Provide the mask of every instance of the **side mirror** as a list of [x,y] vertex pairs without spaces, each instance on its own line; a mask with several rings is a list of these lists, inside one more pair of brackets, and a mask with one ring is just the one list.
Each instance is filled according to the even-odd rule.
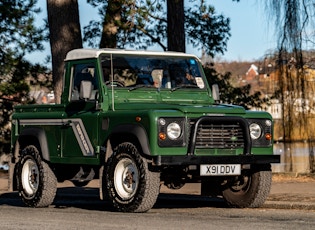
[[83,81],[85,80],[81,81],[80,88],[80,98],[86,100],[90,99],[92,91],[92,85],[91,81]]
[[219,88],[218,84],[213,84],[212,87],[212,96],[215,102],[216,101],[220,101],[220,95]]

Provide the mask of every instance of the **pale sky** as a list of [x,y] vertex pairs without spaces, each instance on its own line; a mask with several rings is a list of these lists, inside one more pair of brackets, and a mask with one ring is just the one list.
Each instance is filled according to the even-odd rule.
[[267,16],[263,5],[265,0],[240,0],[240,2],[234,2],[231,0],[208,0],[206,1],[215,6],[216,12],[230,18],[231,36],[227,46],[227,51],[222,57],[229,60],[243,60],[241,61],[257,59],[262,57],[271,50],[276,49],[276,41],[277,39],[275,35],[272,22],[267,23]]
[[[267,19],[262,3],[258,4],[259,2],[263,2],[264,0],[259,1],[257,0],[242,0],[239,2],[234,2],[231,0],[205,0],[214,6],[217,14],[222,14],[226,17],[230,17],[231,36],[228,42],[227,49],[224,55],[220,55],[220,58],[229,61],[251,61],[257,59],[263,58],[266,53],[276,48],[276,38],[273,29],[269,28],[273,25],[269,25],[266,21]],[[93,19],[98,19],[98,15],[96,10],[86,3],[86,0],[78,0],[81,24],[82,27],[88,24],[89,21]],[[50,55],[49,43],[45,44],[46,50],[43,52],[36,52],[26,57],[35,62],[43,63],[43,59],[48,55]],[[46,8],[46,0],[39,0],[38,5],[42,10],[42,11],[37,20],[38,25],[44,25],[43,18],[47,17]],[[200,52],[187,45],[187,53],[193,53],[200,57]],[[152,46],[151,50],[156,49]]]

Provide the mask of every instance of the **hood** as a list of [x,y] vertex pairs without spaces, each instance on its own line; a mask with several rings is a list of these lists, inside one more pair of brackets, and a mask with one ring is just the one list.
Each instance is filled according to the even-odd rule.
[[118,103],[120,104],[116,104],[115,109],[118,110],[136,110],[134,109],[141,110],[176,110],[181,112],[185,114],[190,114],[211,115],[216,115],[239,114],[245,114],[246,110],[243,107],[239,106],[222,104],[218,105],[202,105],[180,104],[176,104],[156,103]]

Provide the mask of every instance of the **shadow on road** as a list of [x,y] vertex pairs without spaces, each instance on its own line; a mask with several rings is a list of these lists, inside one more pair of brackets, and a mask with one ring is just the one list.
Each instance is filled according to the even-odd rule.
[[[114,211],[110,206],[109,202],[100,200],[99,197],[99,192],[98,188],[80,187],[64,187],[62,188],[58,188],[57,193],[55,199],[53,203],[50,207],[61,209],[71,208],[71,207],[89,210],[108,211]],[[170,209],[175,208],[185,209],[203,207],[209,207],[226,208],[226,206],[222,199],[218,198],[205,197],[198,195],[177,194],[173,194],[161,193],[158,198],[156,203],[152,209],[161,209],[166,208]],[[20,207],[24,207],[23,203],[17,192],[11,192],[9,193],[4,193],[0,195],[0,205],[6,205]]]

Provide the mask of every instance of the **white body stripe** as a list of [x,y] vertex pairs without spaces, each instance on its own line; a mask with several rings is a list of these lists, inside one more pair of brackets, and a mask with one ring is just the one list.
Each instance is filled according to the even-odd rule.
[[23,119],[19,120],[19,124],[21,125],[36,126],[42,125],[43,126],[55,126],[70,125],[75,135],[77,141],[84,156],[93,156],[94,154],[94,149],[87,133],[84,125],[81,119],[77,118],[75,119]]

